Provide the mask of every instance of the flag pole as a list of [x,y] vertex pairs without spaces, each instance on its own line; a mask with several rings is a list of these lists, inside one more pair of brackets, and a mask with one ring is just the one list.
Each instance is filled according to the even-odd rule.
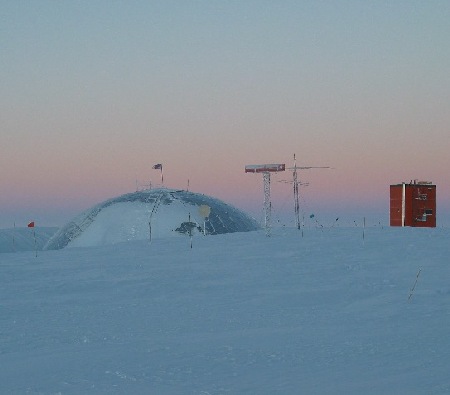
[[190,242],[190,246],[191,250],[193,246],[193,241],[192,243],[193,238],[193,234],[191,224],[191,215],[189,211],[188,223],[189,221],[189,230]]
[[12,239],[13,247],[13,252],[16,252],[15,245],[15,235],[16,225],[14,220],[14,226]]
[[156,164],[151,168],[154,169],[158,169],[160,170],[161,178],[161,186],[165,185],[164,184],[163,173],[163,165],[160,163]]
[[150,217],[149,224],[149,241],[151,244],[152,240],[152,230],[151,223],[151,219]]
[[37,243],[36,238],[35,229],[33,226],[34,245],[35,247],[35,256],[37,259],[38,254],[37,256]]
[[28,223],[27,227],[29,228],[33,228],[34,245],[35,247],[35,255],[37,258],[37,243],[35,231],[35,223],[34,221],[30,221],[32,222]]

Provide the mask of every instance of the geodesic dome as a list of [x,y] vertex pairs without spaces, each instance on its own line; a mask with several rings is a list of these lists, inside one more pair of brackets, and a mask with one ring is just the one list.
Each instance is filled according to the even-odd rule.
[[91,208],[82,213],[60,229],[47,243],[44,249],[48,250],[59,249],[67,247],[77,247],[107,245],[128,241],[149,239],[151,231],[151,239],[169,237],[185,234],[189,232],[200,232],[212,235],[235,232],[243,232],[256,230],[260,228],[259,224],[252,218],[240,210],[218,199],[205,195],[182,190],[161,188],[134,192],[110,199]]

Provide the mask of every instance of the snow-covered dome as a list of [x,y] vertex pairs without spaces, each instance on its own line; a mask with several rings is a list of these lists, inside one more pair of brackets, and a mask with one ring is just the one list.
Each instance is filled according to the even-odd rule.
[[78,247],[106,245],[133,240],[139,240],[161,238],[193,232],[204,232],[209,235],[226,233],[251,231],[259,229],[259,224],[245,213],[215,198],[182,190],[174,190],[162,188],[140,191],[127,194],[108,200],[95,206],[79,215],[63,227],[49,240],[44,249],[48,250],[59,249],[66,247]]

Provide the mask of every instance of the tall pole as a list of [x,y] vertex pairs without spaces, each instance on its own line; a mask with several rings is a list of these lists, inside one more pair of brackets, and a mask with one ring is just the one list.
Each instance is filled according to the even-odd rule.
[[296,158],[294,153],[294,162],[293,179],[294,199],[294,209],[296,225],[296,226],[299,231],[301,227],[300,218],[299,197],[299,186],[297,174]]
[[37,243],[35,231],[35,229],[33,226],[33,233],[34,241],[35,253],[35,257],[37,257],[38,256],[37,251]]
[[271,212],[270,191],[270,173],[268,172],[264,172],[263,175],[264,198],[264,222],[267,236],[268,235],[270,234],[271,218]]
[[402,186],[402,213],[401,211],[402,218],[402,222],[401,226],[404,227],[405,225],[406,209],[405,211],[406,196],[405,183],[403,183]]
[[299,193],[299,185],[308,185],[308,183],[302,183],[298,180],[298,176],[297,169],[303,170],[310,169],[320,169],[331,168],[327,166],[322,166],[318,167],[314,166],[303,166],[297,167],[296,160],[296,156],[294,153],[294,167],[290,169],[293,170],[293,177],[292,184],[293,182],[294,200],[294,210],[296,226],[299,231],[301,228],[300,216]]
[[191,250],[193,246],[192,238],[193,240],[193,235],[191,223],[191,215],[189,211],[188,223],[189,223],[188,227],[189,225],[189,229],[190,245]]
[[14,220],[14,226],[12,238],[13,250],[13,252],[16,252],[15,245],[15,231],[16,227],[15,222]]
[[149,217],[149,238],[150,244],[152,241],[152,223],[151,225],[153,215],[155,214],[159,207],[160,203],[163,193],[160,193],[157,197],[153,205],[153,207]]
[[157,163],[159,164],[155,164],[152,168],[153,169],[158,169],[160,170],[161,178],[161,183],[162,187],[164,185],[163,172],[163,167],[162,163]]

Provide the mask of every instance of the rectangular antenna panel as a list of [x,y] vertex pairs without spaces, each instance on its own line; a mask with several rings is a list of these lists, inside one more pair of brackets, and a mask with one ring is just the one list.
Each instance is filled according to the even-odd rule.
[[262,165],[246,165],[245,168],[245,172],[248,173],[255,173],[274,172],[285,171],[285,164],[264,164]]

